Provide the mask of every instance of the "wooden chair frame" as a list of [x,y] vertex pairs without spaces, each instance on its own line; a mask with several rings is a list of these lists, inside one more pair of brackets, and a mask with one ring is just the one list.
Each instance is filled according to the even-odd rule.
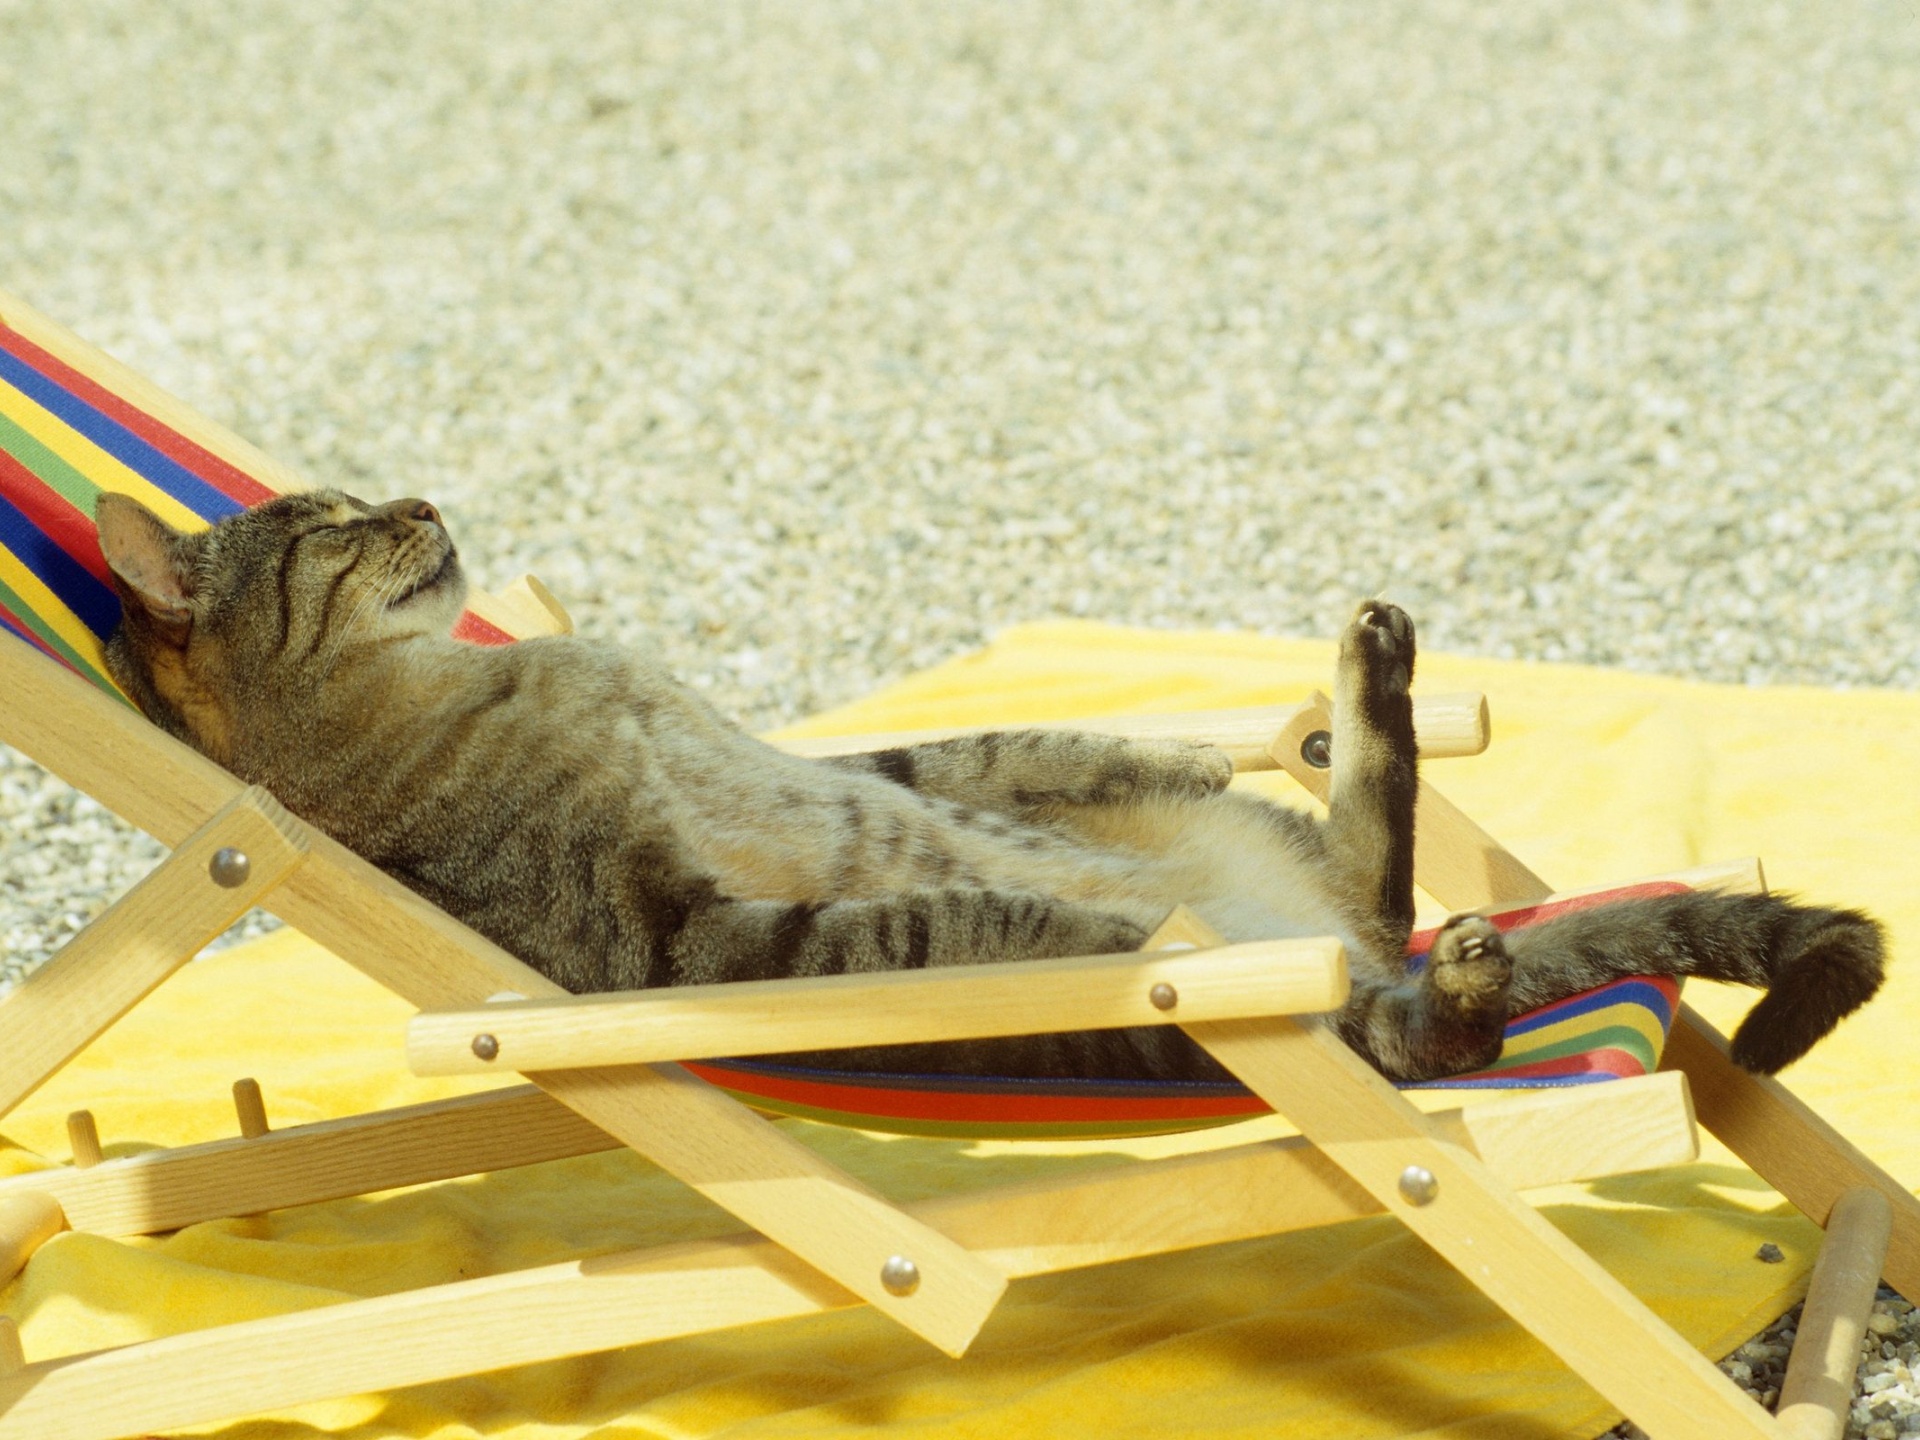
[[[1179,1023],[1302,1135],[903,1206],[889,1202],[741,1104],[672,1063],[671,1046],[645,1062],[530,1071],[525,1086],[271,1133],[251,1086],[237,1085],[241,1137],[105,1162],[85,1111],[71,1118],[75,1165],[0,1182],[0,1274],[14,1275],[43,1240],[67,1227],[120,1236],[627,1145],[735,1215],[741,1235],[563,1263],[29,1364],[10,1321],[0,1322],[0,1440],[108,1440],[300,1403],[866,1303],[952,1355],[964,1352],[1012,1278],[1302,1228],[1384,1210],[1395,1215],[1656,1440],[1746,1440],[1837,1432],[1874,1274],[1920,1296],[1920,1204],[1781,1085],[1737,1070],[1712,1026],[1683,1006],[1660,1075],[1423,1113],[1322,1028],[1294,1017],[1339,1002],[1345,978],[1331,942],[1226,948],[1180,911],[1150,943],[1200,951],[1054,961],[1049,984],[1010,995],[1009,967],[980,967],[935,1008],[900,983],[884,1011],[887,1039],[926,1032],[926,1012],[960,1010],[994,1033],[1143,1021]],[[170,857],[0,1004],[0,1114],[14,1106],[250,906],[261,904],[423,1011],[464,1010],[501,994],[558,999],[557,986],[29,646],[0,638],[0,738],[174,849]],[[1693,1159],[1697,1118],[1828,1233],[1778,1419],[1770,1416],[1516,1194],[1519,1189]],[[1547,885],[1423,782],[1415,872],[1423,889],[1454,911],[1526,904],[1548,896]],[[1332,727],[1324,697],[1293,708],[1083,725],[1123,733],[1189,734],[1226,745],[1241,769],[1281,768],[1323,800],[1328,776],[1302,757],[1306,736]],[[11,300],[6,322],[110,380],[148,412],[284,490],[300,483],[264,456]],[[1468,753],[1484,743],[1484,710],[1472,696],[1419,707],[1422,754]],[[473,608],[518,636],[567,628],[563,610],[530,579]],[[723,1034],[741,1031],[739,986],[673,996]],[[1154,1006],[1148,992],[1164,980],[1178,993],[1173,1011]],[[1759,883],[1750,865],[1719,874],[1716,883]]]
[[[928,976],[951,993],[927,1006],[912,980],[795,982],[781,1013],[800,1026],[818,1006],[798,990],[892,986],[846,1014],[883,1016],[861,1041],[1174,1020],[1298,1129],[1302,1137],[897,1207],[667,1058],[698,1058],[721,1034],[780,1049],[746,1020],[751,986],[674,994],[690,1047],[645,1062],[531,1071],[532,1085],[272,1133],[248,1102],[241,1138],[101,1163],[86,1120],[75,1122],[76,1166],[0,1183],[0,1256],[18,1264],[61,1227],[124,1235],[628,1144],[739,1217],[753,1234],[538,1268],[31,1364],[0,1344],[0,1437],[93,1440],[867,1302],[953,1355],[963,1352],[1011,1278],[1391,1211],[1657,1440],[1789,1434],[1517,1195],[1518,1188],[1689,1160],[1695,1153],[1687,1081],[1703,1121],[1813,1219],[1825,1224],[1844,1192],[1860,1188],[1886,1201],[1887,1260],[1859,1262],[1920,1294],[1920,1211],[1911,1196],[1778,1085],[1733,1068],[1711,1026],[1684,1010],[1668,1052],[1682,1072],[1424,1114],[1324,1030],[1293,1017],[1340,1003],[1345,979],[1332,941],[1225,947],[1179,911],[1152,943],[1199,946],[1198,953],[1101,957]],[[17,644],[0,644],[0,736],[176,850],[0,1006],[0,1109],[9,1109],[253,903],[263,905],[426,1011],[473,1007],[502,994],[559,996],[551,983],[65,670]],[[1549,888],[1426,786],[1416,862],[1421,885],[1453,909],[1533,902]],[[1228,737],[1244,769],[1274,763],[1321,794],[1327,777],[1301,758],[1303,737],[1331,725],[1319,696],[1285,713],[1148,722],[1152,729]],[[1267,747],[1231,740],[1235,723],[1265,728]],[[1179,997],[1171,1016],[1148,997],[1164,981]],[[1473,716],[1471,699],[1424,712]]]

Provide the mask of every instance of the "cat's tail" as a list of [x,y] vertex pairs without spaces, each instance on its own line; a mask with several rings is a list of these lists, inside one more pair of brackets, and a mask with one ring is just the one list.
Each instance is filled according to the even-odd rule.
[[1733,1060],[1750,1071],[1771,1075],[1797,1059],[1876,992],[1885,976],[1884,937],[1880,923],[1857,911],[1808,906],[1772,895],[1732,894],[1702,891],[1598,906],[1510,932],[1505,938],[1514,962],[1513,1009],[1520,1010],[1630,974],[1693,975],[1765,989],[1730,1042]]

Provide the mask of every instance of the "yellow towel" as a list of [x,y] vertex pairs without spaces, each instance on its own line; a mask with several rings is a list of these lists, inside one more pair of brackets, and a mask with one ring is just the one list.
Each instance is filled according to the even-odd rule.
[[[1392,1221],[1375,1221],[1016,1283],[966,1360],[952,1362],[865,1310],[322,1404],[197,1431],[248,1440],[301,1437],[762,1437],[894,1432],[930,1437],[1080,1436],[1489,1437],[1593,1436],[1614,1420],[1611,1410]],[[1433,764],[1429,777],[1554,884],[1569,888],[1759,852],[1774,887],[1873,909],[1892,924],[1897,958],[1920,933],[1909,778],[1920,768],[1920,695],[1701,686],[1610,672],[1425,656],[1419,688],[1489,692],[1496,740],[1486,756]],[[124,1241],[68,1234],[51,1241],[1,1299],[34,1360],[358,1296],[735,1228],[724,1215],[624,1152]],[[474,1086],[411,1079],[401,1056],[407,1008],[312,943],[287,932],[187,967],[5,1122],[0,1174],[66,1160],[65,1113],[93,1108],[109,1154],[234,1134],[229,1081],[256,1075],[276,1126],[436,1097]],[[1330,644],[1063,624],[1032,626],[793,732],[826,733],[1291,701],[1329,680]],[[1706,1352],[1724,1354],[1797,1298],[1818,1239],[1814,1228],[1713,1145],[1700,1165],[1543,1193],[1548,1215]],[[1920,993],[1900,970],[1884,995],[1787,1077],[1795,1089],[1903,1180],[1920,1174],[1904,1057],[1920,1016]],[[882,1191],[906,1198],[1053,1169],[1237,1142],[1279,1127],[1266,1119],[1222,1132],[1134,1143],[1022,1146],[894,1139],[788,1123]],[[1751,997],[1700,984],[1689,997],[1725,1028]],[[1765,1240],[1786,1251],[1784,1265],[1753,1258]],[[1286,793],[1280,776],[1242,780]]]

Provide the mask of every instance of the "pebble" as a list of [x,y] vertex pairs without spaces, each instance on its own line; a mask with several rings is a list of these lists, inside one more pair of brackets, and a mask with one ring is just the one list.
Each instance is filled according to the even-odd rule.
[[[759,728],[855,697],[1027,620],[1073,615],[1133,625],[1331,636],[1358,595],[1383,591],[1413,611],[1429,648],[1757,683],[1920,686],[1920,219],[1910,183],[1920,108],[1920,30],[1907,3],[1683,0],[1210,4],[890,7],[856,0],[535,3],[287,6],[128,1],[0,7],[0,190],[5,286],[311,477],[377,499],[422,493],[442,506],[483,582],[540,574],[590,633],[652,649],[723,708]],[[156,861],[160,850],[10,751],[0,754],[0,974],[26,972]],[[1751,1384],[1777,1388],[1777,1357],[1754,1353]]]

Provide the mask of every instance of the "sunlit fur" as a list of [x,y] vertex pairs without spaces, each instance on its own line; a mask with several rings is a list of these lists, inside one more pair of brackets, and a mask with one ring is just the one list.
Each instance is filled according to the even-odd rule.
[[[374,507],[334,491],[280,498],[195,536],[177,535],[129,499],[104,497],[97,518],[127,617],[108,649],[114,675],[152,718],[574,992],[1133,950],[1174,903],[1185,903],[1231,939],[1335,933],[1348,947],[1354,998],[1331,1023],[1385,1072],[1414,1079],[1486,1063],[1509,1013],[1628,972],[1700,973],[1778,988],[1739,1036],[1737,1055],[1768,1070],[1792,1060],[1872,993],[1880,978],[1880,932],[1864,917],[1761,897],[1690,896],[1661,906],[1619,905],[1503,939],[1482,921],[1449,926],[1423,973],[1406,975],[1416,777],[1408,686],[1414,663],[1413,625],[1392,605],[1364,604],[1343,638],[1337,681],[1332,808],[1325,822],[1226,788],[1232,767],[1211,748],[1021,730],[826,762],[797,759],[756,741],[641,656],[569,636],[480,648],[449,638],[466,590],[454,547],[434,509],[415,499]],[[1021,1074],[1217,1078],[1218,1068],[1173,1028],[836,1052],[838,1066]]]

